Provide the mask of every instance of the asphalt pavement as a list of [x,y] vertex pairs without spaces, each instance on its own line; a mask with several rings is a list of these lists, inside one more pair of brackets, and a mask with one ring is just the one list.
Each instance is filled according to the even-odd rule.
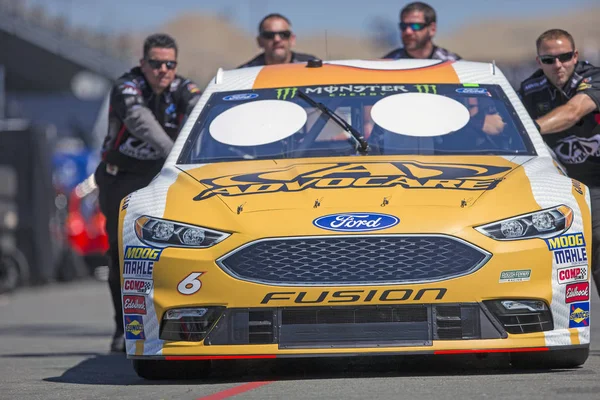
[[338,399],[519,399],[600,399],[600,322],[594,315],[600,304],[594,287],[592,302],[592,352],[584,367],[571,370],[537,371],[516,371],[508,367],[506,357],[500,356],[486,359],[433,357],[403,358],[326,359],[273,362],[258,361],[217,365],[217,371],[203,380],[150,382],[137,377],[124,355],[107,352],[112,332],[111,307],[106,282],[90,280],[21,289],[14,293],[0,297],[0,399],[191,399]]

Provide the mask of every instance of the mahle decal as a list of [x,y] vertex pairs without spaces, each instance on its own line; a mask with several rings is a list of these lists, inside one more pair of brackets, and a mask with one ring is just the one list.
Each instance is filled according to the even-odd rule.
[[351,188],[376,188],[400,186],[407,189],[434,189],[438,188],[473,191],[482,191],[492,189],[497,185],[503,174],[510,170],[510,167],[469,164],[424,163],[415,161],[401,161],[403,162],[361,163],[298,164],[281,169],[276,169],[252,173],[245,173],[200,180],[207,188],[196,196],[193,200],[200,201],[216,195],[227,196],[281,192],[296,192],[311,189],[321,190]]

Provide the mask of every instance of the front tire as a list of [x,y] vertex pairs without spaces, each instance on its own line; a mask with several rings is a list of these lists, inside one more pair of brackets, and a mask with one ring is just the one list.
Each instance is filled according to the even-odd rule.
[[199,379],[206,378],[210,373],[211,365],[211,361],[177,361],[155,360],[134,359],[132,362],[134,370],[139,377],[149,380],[169,380],[192,379]]
[[575,368],[584,364],[589,356],[589,347],[587,348],[580,348],[565,350],[559,350],[540,353],[515,353],[511,354],[511,363],[513,367],[523,369],[566,369]]

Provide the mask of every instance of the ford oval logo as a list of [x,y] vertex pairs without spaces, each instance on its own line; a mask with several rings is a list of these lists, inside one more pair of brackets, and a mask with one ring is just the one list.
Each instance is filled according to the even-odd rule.
[[243,94],[239,94],[229,95],[224,97],[223,100],[228,101],[239,101],[253,99],[259,97],[259,95],[255,93],[245,93]]
[[313,223],[317,227],[328,230],[344,232],[360,232],[380,230],[392,227],[398,224],[400,220],[397,217],[390,215],[374,213],[345,213],[341,214],[333,214],[320,217],[314,220]]

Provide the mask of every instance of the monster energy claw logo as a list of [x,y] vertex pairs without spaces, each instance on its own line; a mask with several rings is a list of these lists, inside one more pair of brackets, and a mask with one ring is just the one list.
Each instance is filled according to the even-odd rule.
[[415,85],[415,86],[419,93],[430,93],[430,90],[432,94],[437,94],[437,89],[436,85]]
[[294,98],[297,92],[297,88],[279,88],[281,89],[276,89],[277,97],[277,99],[282,100],[284,100]]

